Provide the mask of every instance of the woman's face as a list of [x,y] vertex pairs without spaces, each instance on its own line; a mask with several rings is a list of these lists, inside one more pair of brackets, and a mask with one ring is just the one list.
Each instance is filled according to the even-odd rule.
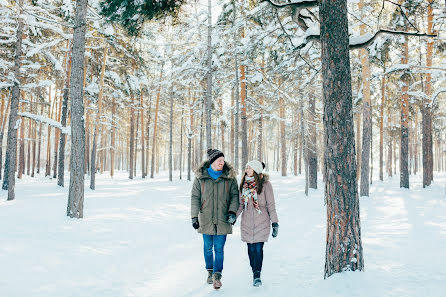
[[254,170],[248,165],[247,167],[246,165],[245,171],[247,175],[247,176],[252,177],[254,174]]

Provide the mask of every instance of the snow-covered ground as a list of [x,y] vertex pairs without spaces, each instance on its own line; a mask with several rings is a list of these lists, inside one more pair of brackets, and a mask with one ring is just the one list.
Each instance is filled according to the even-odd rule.
[[280,225],[279,236],[264,245],[263,286],[258,288],[253,287],[246,245],[240,241],[239,221],[226,243],[222,287],[221,291],[214,291],[211,285],[205,284],[206,273],[202,253],[202,239],[190,225],[190,182],[183,180],[168,181],[165,173],[153,180],[137,178],[130,181],[124,172],[112,179],[106,174],[97,176],[96,191],[91,191],[86,183],[84,220],[66,218],[67,188],[58,188],[55,181],[39,176],[35,178],[25,177],[16,183],[16,201],[6,202],[7,191],[0,191],[0,297],[76,297],[225,296],[229,297],[252,296],[260,297],[295,296],[312,296],[413,297],[444,296],[446,289],[446,199],[444,186],[446,175],[435,173],[435,182],[427,189],[421,189],[421,175],[411,176],[411,190],[399,189],[399,176],[372,184],[370,197],[361,198],[361,217],[365,272],[351,272],[336,274],[323,281],[325,249],[326,212],[323,201],[323,185],[319,183],[320,189],[310,191],[309,197],[304,196],[303,177],[282,177],[272,174]]

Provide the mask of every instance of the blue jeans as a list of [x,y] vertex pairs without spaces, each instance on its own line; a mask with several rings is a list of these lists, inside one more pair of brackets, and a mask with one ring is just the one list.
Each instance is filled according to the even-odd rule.
[[[203,234],[204,247],[203,252],[204,250],[204,255],[206,267],[207,270],[213,270],[213,272],[222,272],[223,268],[224,254],[224,247],[226,240],[227,235],[211,235]],[[215,252],[215,258],[214,255],[214,250]]]
[[248,249],[248,254],[250,262],[250,265],[254,274],[258,273],[259,277],[262,269],[263,255],[263,250],[264,242],[259,242],[255,243],[247,243]]

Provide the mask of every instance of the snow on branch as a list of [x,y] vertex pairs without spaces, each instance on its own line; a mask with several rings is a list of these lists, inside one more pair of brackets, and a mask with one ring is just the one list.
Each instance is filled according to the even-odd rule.
[[276,3],[275,1],[269,0],[263,0],[260,2],[266,2],[270,3],[273,7],[278,8],[290,7],[303,8],[307,8],[314,7],[318,6],[318,1],[316,0],[289,0],[285,3]]
[[61,125],[61,123],[46,117],[39,115],[34,114],[27,112],[18,112],[18,116],[21,116],[27,118],[50,125],[51,126],[60,129],[63,134],[71,135],[71,128],[70,126],[64,127]]
[[350,49],[357,49],[364,48],[372,44],[374,41],[378,36],[383,34],[398,35],[414,36],[421,37],[437,37],[437,34],[418,33],[412,32],[396,31],[384,29],[379,29],[372,37],[370,33],[369,33],[363,36],[355,37],[351,37],[350,40]]

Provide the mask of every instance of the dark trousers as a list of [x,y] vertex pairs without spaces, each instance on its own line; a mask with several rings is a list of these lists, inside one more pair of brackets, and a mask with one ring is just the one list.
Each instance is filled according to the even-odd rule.
[[258,242],[256,243],[247,243],[249,259],[250,261],[250,265],[254,274],[258,274],[260,277],[261,268],[262,270],[263,254],[263,250],[264,242]]

